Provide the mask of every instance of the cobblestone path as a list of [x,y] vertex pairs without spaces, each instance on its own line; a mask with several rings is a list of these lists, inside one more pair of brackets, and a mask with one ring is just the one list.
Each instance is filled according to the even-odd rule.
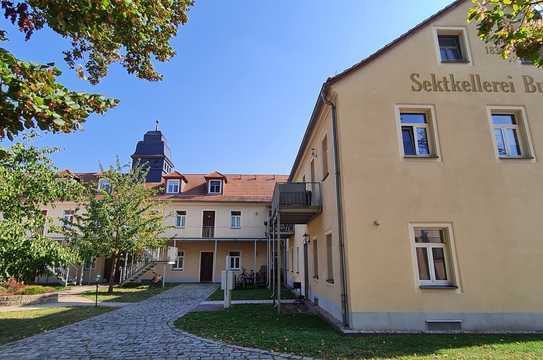
[[211,285],[187,284],[179,286],[139,303],[128,305],[122,308],[102,315],[31,337],[0,347],[0,359],[155,359],[285,359],[290,357],[257,350],[239,348],[201,339],[175,330],[168,324],[193,308],[206,299],[210,292],[215,288]]

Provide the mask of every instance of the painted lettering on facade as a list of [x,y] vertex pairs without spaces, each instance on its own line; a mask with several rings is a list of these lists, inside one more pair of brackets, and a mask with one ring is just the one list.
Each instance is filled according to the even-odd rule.
[[461,78],[452,74],[445,75],[445,76],[432,73],[426,76],[416,73],[410,74],[411,86],[411,90],[415,92],[454,92],[477,93],[515,93],[518,91],[522,91],[526,93],[536,93],[543,94],[543,82],[539,82],[531,76],[523,75],[519,86],[512,76],[507,76],[505,80],[491,80],[485,79],[478,74],[471,74],[467,77]]

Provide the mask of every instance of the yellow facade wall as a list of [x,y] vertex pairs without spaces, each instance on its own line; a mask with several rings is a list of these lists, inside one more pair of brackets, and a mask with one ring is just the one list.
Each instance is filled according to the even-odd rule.
[[[368,64],[333,84],[329,90],[337,105],[338,137],[343,194],[349,312],[350,325],[356,329],[374,331],[424,331],[428,320],[461,320],[466,331],[506,331],[541,330],[543,326],[543,289],[535,284],[540,283],[543,245],[539,227],[543,206],[543,170],[540,147],[543,142],[543,93],[525,87],[522,76],[529,76],[538,82],[543,82],[543,73],[531,66],[503,60],[479,40],[473,25],[466,25],[469,0],[415,33]],[[452,253],[454,257],[457,289],[420,289],[416,273],[416,260],[412,255],[409,224],[450,224],[454,238]],[[434,109],[439,155],[437,159],[404,159],[396,107],[428,105]],[[501,107],[523,110],[526,117],[528,134],[534,159],[497,159],[488,107]],[[497,92],[423,91],[413,80],[412,74],[420,74],[416,79],[449,76],[464,80],[478,74],[483,80],[514,83],[516,92]],[[470,63],[444,64],[439,61],[435,32],[461,29],[466,35]],[[326,232],[336,233],[336,216],[334,178],[323,180],[324,212],[308,225],[309,233],[320,241]],[[329,106],[324,106],[294,178],[299,181],[307,174],[312,149],[319,149],[319,139],[323,133],[330,133]],[[331,287],[320,280],[311,282],[312,297],[324,298],[333,304],[320,305],[339,319],[336,309],[340,308],[338,281]],[[334,252],[338,255],[337,236],[334,236]],[[326,266],[321,254],[318,261],[321,267]],[[334,258],[334,264],[339,269],[339,259]]]

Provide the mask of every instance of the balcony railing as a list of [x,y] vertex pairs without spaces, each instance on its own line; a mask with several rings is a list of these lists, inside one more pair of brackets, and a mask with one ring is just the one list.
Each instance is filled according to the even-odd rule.
[[203,226],[202,229],[202,237],[205,238],[214,238],[215,228],[214,226]]
[[294,234],[294,224],[281,224],[280,227],[280,233],[283,234],[290,235]]
[[285,224],[305,223],[316,214],[320,213],[322,206],[321,184],[314,182],[298,182],[294,183],[282,183],[276,184],[273,196],[272,205],[272,212],[276,213],[280,212],[282,217],[286,213],[297,214],[298,219],[290,218],[285,218]]

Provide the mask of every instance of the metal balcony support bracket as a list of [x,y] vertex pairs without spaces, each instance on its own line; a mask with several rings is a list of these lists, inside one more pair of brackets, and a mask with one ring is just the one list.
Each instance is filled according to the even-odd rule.
[[281,226],[280,217],[280,213],[278,212],[276,216],[277,225],[276,226],[276,231],[278,232],[277,245],[277,277],[276,281],[277,289],[277,311],[279,315],[280,313],[281,299],[281,243],[280,230]]
[[272,202],[272,218],[280,212],[282,225],[306,224],[322,211],[322,203],[321,184],[316,182],[293,182],[289,183],[277,183],[274,190]]
[[274,305],[275,305],[275,295],[276,293],[275,288],[276,276],[274,275],[276,260],[275,262],[276,257],[275,244],[275,226],[273,216],[271,219],[271,269],[270,273],[271,281],[272,296]]

